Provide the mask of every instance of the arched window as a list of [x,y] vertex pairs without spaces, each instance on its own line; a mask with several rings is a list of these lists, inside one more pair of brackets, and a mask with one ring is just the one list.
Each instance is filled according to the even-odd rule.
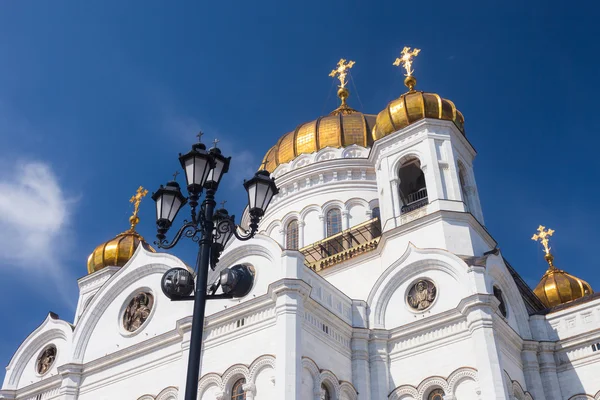
[[321,399],[324,400],[331,400],[331,395],[329,391],[329,390],[325,384],[322,384],[321,386],[322,394]]
[[428,196],[426,187],[424,174],[420,167],[420,161],[415,158],[411,158],[403,163],[398,172],[399,184],[398,188],[400,197],[403,203],[403,206],[400,212],[409,212],[428,204]]
[[373,218],[380,218],[380,209],[379,207],[375,207],[372,209],[371,216]]
[[435,389],[428,395],[427,400],[443,400],[445,395],[443,390],[441,389]]
[[235,382],[232,388],[231,396],[231,400],[245,400],[246,398],[246,394],[243,388],[243,386],[246,382],[245,378],[241,378]]
[[501,289],[494,285],[493,290],[493,294],[500,302],[498,309],[503,317],[506,318],[507,316],[507,310],[503,295]]
[[333,208],[327,212],[326,218],[327,228],[327,237],[331,236],[342,231],[341,215],[341,211],[337,208]]
[[298,237],[298,220],[293,220],[289,222],[286,228],[286,249],[298,250],[299,246]]

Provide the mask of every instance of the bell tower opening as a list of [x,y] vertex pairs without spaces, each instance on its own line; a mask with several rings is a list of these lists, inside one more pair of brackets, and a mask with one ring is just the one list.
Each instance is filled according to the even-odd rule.
[[402,214],[416,209],[428,204],[428,197],[424,174],[421,168],[420,161],[416,158],[410,158],[403,163],[400,168],[398,173],[399,183],[399,195],[402,201],[403,205],[401,209]]

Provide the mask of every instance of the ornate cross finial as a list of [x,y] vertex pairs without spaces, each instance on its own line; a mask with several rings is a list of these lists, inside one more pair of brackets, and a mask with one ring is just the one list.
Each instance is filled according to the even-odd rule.
[[337,69],[332,70],[329,76],[334,77],[335,79],[336,75],[340,82],[340,88],[344,89],[347,83],[346,78],[349,69],[352,68],[355,63],[354,61],[350,61],[346,64],[346,59],[340,59],[337,65]]
[[201,139],[204,134],[203,131],[200,130],[196,136],[198,138],[198,142],[201,143]]
[[532,238],[532,240],[541,242],[542,246],[544,247],[544,251],[546,255],[550,254],[551,247],[550,249],[549,244],[549,237],[552,236],[555,231],[551,229],[546,230],[545,226],[540,225],[537,229],[538,233],[534,234]]
[[215,138],[213,141],[213,147],[216,148],[218,143],[220,142],[219,140]]
[[402,63],[402,67],[406,70],[405,76],[409,77],[413,75],[414,70],[412,68],[412,59],[418,55],[421,50],[416,48],[411,51],[410,47],[404,47],[401,53],[401,57],[396,59],[393,64],[395,66],[400,66]]
[[133,214],[129,219],[131,226],[131,230],[134,230],[136,225],[139,223],[139,219],[138,214],[139,210],[139,206],[143,197],[144,197],[148,194],[148,190],[147,190],[140,186],[137,190],[135,195],[131,197],[130,202],[134,204],[134,210]]

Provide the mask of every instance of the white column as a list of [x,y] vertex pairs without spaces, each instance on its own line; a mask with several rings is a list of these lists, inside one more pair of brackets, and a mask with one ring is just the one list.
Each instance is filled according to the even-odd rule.
[[554,353],[555,344],[552,342],[540,342],[538,353],[538,358],[541,378],[547,400],[559,400],[563,398],[561,394],[556,368]]
[[465,309],[460,311],[466,314],[468,327],[474,346],[474,352],[476,360],[480,386],[482,390],[482,398],[488,400],[496,399],[500,400],[504,400],[508,398],[508,393],[506,393],[506,388],[503,382],[504,378],[500,364],[499,353],[493,323],[494,310],[491,303],[491,299],[488,295],[480,297],[476,295],[473,301],[466,305]]
[[322,215],[319,215],[319,219],[322,225],[322,235],[321,239],[323,239],[327,237],[327,232],[326,219],[324,214],[320,214]]
[[280,245],[284,248],[286,247],[285,238],[285,227],[282,226],[279,230],[278,233],[279,233],[278,238],[279,238],[278,241]]
[[371,386],[371,399],[387,399],[389,392],[389,356],[387,348],[389,333],[384,330],[376,329],[371,332],[369,347],[370,380]]
[[304,229],[305,225],[306,225],[304,221],[298,221],[298,248],[300,249],[304,247],[305,240],[304,239]]
[[538,342],[532,341],[524,341],[521,355],[523,366],[523,370],[527,388],[525,389],[530,392],[534,399],[544,399],[544,393],[543,386],[540,374],[540,369],[537,356]]
[[300,400],[302,380],[302,324],[304,317],[304,302],[310,291],[310,286],[303,281],[296,279],[284,279],[273,284],[272,292],[276,302],[276,361],[277,365],[275,386],[276,398],[290,400]]
[[254,383],[247,383],[242,386],[242,388],[244,391],[246,396],[245,399],[248,400],[254,400],[254,399],[256,395],[256,387]]
[[371,400],[369,361],[369,334],[368,329],[355,328],[353,332],[351,341],[352,359],[352,382],[358,393],[358,400]]
[[399,192],[399,188],[400,180],[397,178],[395,178],[390,181],[390,188],[391,196],[393,211],[393,215],[396,219],[400,216],[401,212],[402,203],[400,199]]
[[66,364],[58,367],[58,372],[62,378],[61,386],[59,390],[59,399],[64,400],[77,400],[78,396],[79,388],[82,376],[83,365],[79,364]]
[[345,209],[341,211],[342,226],[342,230],[345,230],[349,228],[349,211]]

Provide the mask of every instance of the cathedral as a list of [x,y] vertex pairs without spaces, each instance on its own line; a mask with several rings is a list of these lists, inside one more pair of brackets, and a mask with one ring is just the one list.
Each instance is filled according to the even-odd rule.
[[[532,291],[502,254],[485,224],[474,172],[475,151],[467,137],[464,117],[453,102],[435,93],[418,91],[412,65],[419,51],[405,48],[394,64],[404,71],[407,90],[373,116],[350,108],[347,76],[354,62],[341,60],[330,75],[338,81],[339,107],[284,134],[265,154],[260,169],[270,172],[279,189],[261,221],[258,234],[249,241],[229,240],[211,280],[224,268],[239,264],[251,267],[255,277],[250,292],[242,298],[207,301],[197,399],[202,400],[492,400],[600,400],[600,298],[585,281],[560,268],[567,260],[554,259],[551,248],[553,229],[531,227],[534,241],[549,268]],[[136,213],[129,229],[95,248],[87,261],[88,274],[78,281],[79,296],[75,317],[64,320],[52,313],[22,342],[7,366],[0,399],[25,400],[183,400],[190,345],[193,302],[170,301],[161,290],[161,278],[170,268],[190,268],[172,254],[154,249],[136,230]],[[247,210],[241,225],[250,223]]]

